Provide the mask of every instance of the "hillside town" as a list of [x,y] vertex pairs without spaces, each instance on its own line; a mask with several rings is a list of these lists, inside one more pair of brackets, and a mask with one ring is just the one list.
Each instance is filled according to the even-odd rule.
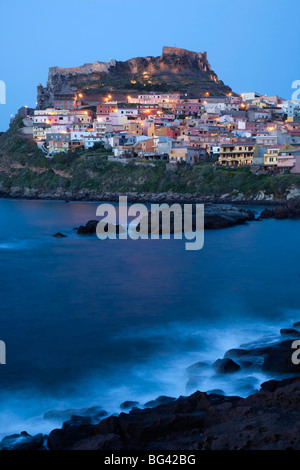
[[224,96],[214,96],[208,92],[201,96],[184,95],[177,93],[148,92],[134,96],[116,97],[110,94],[94,101],[91,95],[80,93],[64,95],[56,95],[51,108],[40,109],[37,102],[37,109],[21,108],[19,111],[24,123],[23,133],[32,138],[47,157],[51,158],[60,153],[75,152],[80,149],[88,151],[103,145],[110,153],[107,159],[125,164],[133,160],[148,162],[155,161],[164,161],[171,167],[182,163],[192,165],[198,162],[209,160],[216,166],[238,167],[249,166],[254,173],[280,173],[285,172],[300,173],[300,100],[286,100],[277,96],[267,96],[254,92],[240,94],[230,93]]

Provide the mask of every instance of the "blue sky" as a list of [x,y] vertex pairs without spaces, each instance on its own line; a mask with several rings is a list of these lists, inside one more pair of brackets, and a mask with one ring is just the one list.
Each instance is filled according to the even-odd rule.
[[49,66],[76,66],[97,60],[106,61],[112,58],[123,60],[138,56],[160,55],[164,45],[181,47],[199,52],[208,51],[208,59],[217,75],[236,92],[255,91],[265,94],[276,94],[288,98],[292,95],[291,83],[300,78],[300,39],[299,30],[300,0],[253,0],[246,2],[239,0],[215,0],[211,1],[195,0],[95,0],[11,0],[2,3],[0,13],[0,80],[6,81],[6,105],[0,104],[0,132],[8,127],[10,115],[23,105],[36,106],[36,87],[40,81],[45,86]]

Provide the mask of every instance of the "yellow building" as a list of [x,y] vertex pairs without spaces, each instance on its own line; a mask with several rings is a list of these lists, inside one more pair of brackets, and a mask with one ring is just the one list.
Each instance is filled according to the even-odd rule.
[[271,146],[273,147],[269,147],[264,155],[264,165],[267,166],[277,166],[278,159],[278,155],[280,148],[281,147],[275,146]]
[[268,107],[269,105],[269,104],[263,101],[260,100],[262,99],[257,99],[259,100],[255,100],[251,103],[254,105],[258,108],[262,109]]
[[155,135],[155,127],[154,123],[151,123],[148,129],[147,133],[148,137],[154,137]]
[[39,124],[34,124],[33,129],[33,138],[36,142],[45,141],[46,141],[46,131],[51,127],[50,124],[44,123],[37,123]]
[[143,135],[143,126],[138,122],[130,122],[123,125],[123,129],[126,131],[139,136]]
[[218,161],[219,164],[225,166],[238,166],[251,165],[253,160],[255,145],[253,142],[238,142],[230,144],[223,144],[220,149],[220,155]]
[[155,135],[160,136],[168,136],[168,127],[166,126],[160,126],[162,127],[157,127],[155,130]]

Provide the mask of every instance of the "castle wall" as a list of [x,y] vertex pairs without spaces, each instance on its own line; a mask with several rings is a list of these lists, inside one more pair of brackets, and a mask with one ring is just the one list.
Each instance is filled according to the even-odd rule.
[[68,68],[58,67],[51,67],[49,70],[49,77],[55,74],[67,75],[70,74],[87,74],[95,72],[101,73],[103,72],[107,73],[110,67],[114,67],[116,63],[112,58],[110,61],[106,63],[102,62],[96,62],[89,64],[85,64],[82,66]]

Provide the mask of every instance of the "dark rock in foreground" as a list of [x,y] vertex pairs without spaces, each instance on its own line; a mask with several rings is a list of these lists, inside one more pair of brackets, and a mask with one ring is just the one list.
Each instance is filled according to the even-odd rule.
[[281,381],[273,380],[262,385],[261,390],[247,398],[233,397],[197,392],[188,397],[182,397],[170,403],[142,410],[134,409],[128,414],[122,413],[117,417],[113,416],[103,420],[98,425],[82,424],[71,426],[66,423],[62,429],[51,431],[48,441],[49,449],[116,450],[227,450],[286,450],[291,449],[300,450],[300,436],[298,431],[300,427],[300,377]]
[[175,398],[171,397],[163,396],[159,396],[157,399],[153,400],[150,401],[144,404],[144,407],[149,408],[154,408],[161,405],[170,403],[176,400]]
[[94,420],[99,419],[105,416],[107,416],[107,412],[100,407],[94,406],[90,407],[77,409],[55,410],[51,410],[47,411],[44,415],[44,419],[55,420],[61,420],[61,422],[65,420],[71,419],[73,415],[84,417],[88,417]]
[[120,408],[124,410],[132,409],[134,407],[138,407],[140,405],[139,402],[135,401],[126,401],[122,403],[121,402]]
[[44,438],[43,434],[39,434],[32,436],[25,431],[18,434],[14,434],[3,438],[0,444],[0,450],[34,450],[42,448],[44,444]]
[[94,435],[94,429],[95,425],[93,425],[90,418],[84,417],[78,417],[74,416],[68,421],[64,423],[62,429],[56,429],[51,432],[48,438],[48,442],[47,442],[49,449],[54,449],[58,450],[67,448],[71,448],[79,440],[85,439],[89,436]]
[[233,360],[229,358],[225,358],[223,359],[218,359],[218,360],[214,362],[213,367],[217,373],[224,374],[236,372],[240,369],[240,365],[233,361]]
[[[293,373],[300,373],[300,366],[292,363],[292,357],[293,352],[292,345],[293,341],[299,338],[298,331],[296,335],[289,334],[290,338],[276,342],[266,346],[251,348],[247,349],[243,348],[230,350],[225,353],[225,358],[232,358],[238,361],[241,366],[244,361],[248,361],[253,362],[253,365],[264,372],[288,374]],[[291,331],[289,328],[287,331]]]

